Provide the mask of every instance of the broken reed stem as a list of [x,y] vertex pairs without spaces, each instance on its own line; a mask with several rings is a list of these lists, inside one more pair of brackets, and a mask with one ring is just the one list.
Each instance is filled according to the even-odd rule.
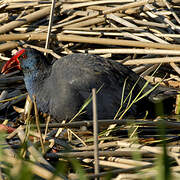
[[26,118],[25,121],[27,124],[29,122],[32,109],[33,105],[33,103],[29,95],[27,95],[25,104],[24,109],[24,114]]
[[[95,174],[98,174],[99,172],[99,156],[98,143],[99,145],[98,138],[98,124],[97,109],[96,94],[96,90],[94,87],[92,90],[92,95],[93,111],[93,130],[94,134],[93,132],[94,136],[94,157],[95,165],[94,163],[95,169]],[[95,178],[96,180],[98,179],[96,178]]]
[[45,132],[44,138],[44,142],[45,144],[47,134],[48,132],[48,127],[50,120],[50,116],[47,117],[47,118]]
[[33,100],[35,113],[36,124],[38,132],[40,136],[40,141],[42,149],[42,152],[44,155],[45,151],[43,141],[43,139],[40,127],[39,118],[37,107],[36,100],[35,96],[33,96]]

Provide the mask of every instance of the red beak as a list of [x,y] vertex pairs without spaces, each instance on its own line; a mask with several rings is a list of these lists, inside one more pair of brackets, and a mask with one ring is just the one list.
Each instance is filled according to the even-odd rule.
[[15,69],[21,70],[20,63],[18,59],[20,55],[24,53],[25,51],[25,49],[23,49],[19,51],[9,60],[7,62],[3,67],[1,71],[1,73],[6,74],[10,72]]

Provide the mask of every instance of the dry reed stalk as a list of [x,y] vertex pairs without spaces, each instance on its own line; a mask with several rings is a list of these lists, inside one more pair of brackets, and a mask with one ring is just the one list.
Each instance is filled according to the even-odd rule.
[[124,32],[124,37],[130,38],[134,40],[135,40],[142,42],[146,42],[144,43],[148,42],[150,43],[153,41],[140,37],[141,36],[137,36],[131,33],[127,32],[125,34]]
[[153,34],[148,32],[144,32],[143,35],[144,35],[148,38],[149,38],[158,43],[165,44],[170,44],[168,42],[158,37]]
[[180,50],[180,45],[174,44],[165,44],[149,42],[139,42],[131,40],[123,40],[117,39],[119,40],[114,39],[102,38],[82,37],[84,36],[66,35],[58,34],[57,36],[57,40],[60,41],[74,42],[87,43],[94,44],[109,45],[126,46],[149,48],[167,49],[172,50]]
[[[95,169],[94,173],[97,174],[99,173],[99,150],[98,146],[99,142],[98,137],[98,119],[97,110],[98,112],[97,107],[96,94],[96,90],[94,87],[92,90],[92,96],[93,112],[93,126],[94,142],[94,169]],[[94,179],[98,180],[97,178]]]
[[[31,99],[29,95],[28,95],[26,99],[26,102],[24,108],[24,115],[27,116],[27,120],[29,120],[32,108],[33,104]],[[26,123],[27,123],[27,122],[26,121]]]
[[[128,125],[132,124],[145,127],[145,126],[154,127],[158,127],[160,123],[165,123],[163,124],[167,127],[166,128],[180,129],[180,124],[179,122],[167,121],[166,120],[162,121],[156,121],[140,119],[139,120],[133,119],[123,119],[119,120],[107,119],[105,120],[98,120],[98,122],[99,126],[103,125],[107,125],[114,124],[114,123],[121,126],[124,125]],[[70,128],[76,127],[85,126],[89,127],[93,125],[93,122],[90,120],[85,120],[83,121],[79,121],[68,123],[63,124],[61,123],[53,123],[49,124],[49,128],[58,128],[63,127]],[[46,124],[40,124],[41,129],[46,127]],[[37,126],[32,124],[31,127],[35,127]]]
[[139,75],[142,77],[144,77],[148,75],[152,72],[153,72],[157,69],[159,65],[157,64],[151,66]]
[[168,146],[167,149],[171,152],[179,152],[180,151],[180,147],[177,145],[173,145],[175,146]]
[[171,62],[170,65],[180,76],[180,68],[173,62]]
[[[148,173],[141,173],[143,174],[138,173],[140,174],[136,173],[138,174],[132,173],[134,174],[126,173],[122,174],[124,173],[120,173],[117,177],[112,179],[113,180],[130,179],[129,180],[139,179],[140,180],[141,179],[152,178],[152,179],[156,177],[157,176],[157,172],[152,172]],[[151,171],[150,169],[149,171]]]
[[90,10],[94,12],[97,11],[103,11],[108,10],[112,7],[99,5],[95,5],[93,6],[86,7],[88,11],[89,10]]
[[49,48],[49,44],[51,36],[51,31],[53,23],[54,15],[55,8],[56,0],[52,0],[51,8],[50,13],[50,18],[49,22],[47,35],[46,40],[45,49],[48,49]]
[[153,42],[147,39],[141,37],[144,37],[149,38],[156,42],[164,44],[168,44],[168,42],[156,36],[151,33],[143,33],[139,34],[135,33],[131,33],[125,32],[121,33],[115,32],[117,33],[113,32],[103,32],[85,31],[69,30],[64,30],[63,33],[68,34],[86,35],[94,35],[113,36],[118,37],[116,36],[130,37],[130,38],[144,42]]
[[6,42],[8,43],[0,44],[0,52],[4,52],[4,51],[13,49],[19,46],[19,43],[15,42]]
[[102,166],[109,167],[118,168],[125,169],[137,167],[135,164],[135,166],[133,165],[129,165],[125,163],[116,162],[112,162],[103,160],[99,160],[99,165]]
[[[92,31],[90,32],[97,31],[101,31],[102,33],[110,31],[108,32],[110,33],[112,31],[117,31],[116,33],[118,33],[118,31],[123,31],[123,30],[126,31],[126,30],[129,31],[127,30],[141,31],[145,29],[147,29],[147,27],[139,27],[135,28],[125,27],[70,27],[72,28],[67,27],[63,27],[63,30],[70,30],[79,31],[77,30],[82,31]],[[168,37],[168,35],[171,36],[171,34],[167,34]],[[124,32],[120,33],[118,34],[124,34],[122,33]],[[176,34],[177,36],[179,35],[177,34]]]
[[8,18],[8,13],[1,13],[0,16],[0,23],[4,23],[8,20],[9,16]]
[[40,124],[39,120],[39,116],[36,102],[36,98],[37,97],[33,96],[33,101],[35,113],[36,124],[38,132],[40,137],[40,141],[43,155],[45,152],[43,141],[42,133],[41,132],[40,125],[38,124]]
[[18,134],[18,129],[16,129],[5,138],[8,140],[14,137]]
[[[157,63],[155,64],[159,63],[157,64],[165,63],[180,62],[180,57],[165,57],[163,58],[155,58],[139,59],[135,59],[129,60],[123,63],[125,65],[132,65],[147,64],[153,64]],[[118,62],[120,62],[119,59]]]
[[137,26],[135,24],[131,23],[128,21],[113,14],[108,14],[107,17],[108,18],[113,20],[120,24],[124,25],[124,26],[133,28],[137,28]]
[[70,28],[77,28],[89,26],[98,24],[104,22],[105,22],[106,18],[105,20],[105,17],[101,16],[100,17],[92,18],[88,20],[85,20],[81,22],[75,23],[71,25],[67,25],[66,27],[65,23],[60,25],[54,26],[55,28],[59,27]]
[[170,6],[170,4],[165,0],[163,0],[163,1],[167,7],[168,9],[169,10],[170,10],[172,14],[178,23],[180,24],[180,20],[178,16],[176,14],[172,9]]
[[135,73],[140,74],[138,73],[142,73],[150,67],[154,66],[152,65],[148,65],[150,64],[146,65],[141,65],[136,67],[132,69]]
[[[87,29],[85,27],[85,30],[83,29],[80,31],[79,29],[81,28],[71,28],[76,30],[66,30],[66,28],[64,28],[65,30],[64,29],[63,33],[68,34],[72,34],[83,35],[87,35],[87,36],[91,35],[96,36],[94,35],[98,36],[102,36],[101,35],[105,36],[109,36],[118,37],[118,36],[123,37],[128,37],[128,34],[130,33],[126,32],[119,33],[117,32],[104,32],[100,31],[102,32],[94,31],[90,31],[90,28],[89,31],[84,31]],[[141,36],[143,35],[141,33],[140,35],[136,33],[135,35],[135,33],[131,33],[132,35],[140,37]],[[113,29],[116,30],[118,29]],[[69,29],[68,27],[67,29]]]
[[96,5],[105,4],[115,4],[113,3],[118,4],[124,3],[127,2],[125,3],[130,2],[134,2],[134,0],[120,0],[122,1],[114,0],[102,0],[100,1],[86,2],[71,4],[63,4],[62,8],[64,11],[68,9],[80,8],[83,7]]
[[172,34],[162,33],[164,34],[160,33],[155,33],[156,36],[163,37],[169,37],[176,38],[180,38],[180,34]]
[[167,86],[168,84],[169,87],[180,88],[180,82],[178,81],[169,80],[164,82],[162,78],[147,76],[143,77],[148,81],[153,84],[160,83],[160,85],[165,86]]
[[[139,151],[136,149],[137,150],[123,151],[125,150],[109,151],[99,151],[99,157],[103,156],[108,157],[116,156],[119,157],[129,157],[133,156],[133,153],[139,153],[143,156],[150,157],[154,157],[155,154],[150,154],[147,150]],[[57,158],[66,157],[70,158],[74,157],[85,158],[92,157],[94,156],[94,152],[92,151],[83,151],[81,152],[77,152],[61,153],[48,153],[46,154],[46,158]]]
[[[128,147],[128,146],[135,149],[142,149],[148,151],[152,153],[158,154],[162,154],[163,153],[162,148],[158,147],[143,146],[138,144],[134,144],[126,142],[119,141],[118,143],[120,147]],[[167,152],[170,157],[174,158],[179,165],[180,165],[180,160],[178,158],[178,153],[176,153],[168,151],[169,152]]]
[[21,8],[25,8],[34,7],[34,8],[37,7],[35,8],[40,7],[45,7],[49,6],[49,3],[45,4],[40,4],[37,2],[31,2],[33,3],[30,2],[25,4],[23,3],[10,3],[6,8],[6,10],[12,10]]
[[[116,148],[117,144],[117,141],[113,141],[115,142],[110,142],[99,144],[99,149],[103,148],[114,147],[115,146]],[[94,150],[94,145],[90,145],[92,146],[81,147],[79,148],[75,148],[76,150],[81,151],[86,150],[86,151],[90,150]]]
[[40,34],[34,33],[25,33],[23,34],[6,34],[0,35],[0,40],[1,42],[5,41],[9,41],[22,40],[46,40],[47,33],[38,33]]
[[48,127],[51,117],[50,119],[50,115],[49,115],[46,120],[46,126],[44,136],[43,140],[44,138],[44,143],[45,143],[48,131]]
[[148,162],[144,162],[143,160],[139,161],[137,160],[124,158],[114,157],[110,157],[109,156],[108,161],[122,163],[122,164],[126,164],[134,166],[139,166],[148,165],[152,165],[152,163]]
[[53,56],[57,59],[60,59],[62,57],[60,56],[53,51],[54,50],[48,49],[47,49],[40,47],[28,44],[23,44],[23,47],[28,48],[29,47],[37,50],[42,52],[51,54]]
[[165,55],[180,55],[180,51],[178,50],[171,50],[155,49],[143,49],[133,48],[135,49],[131,48],[117,48],[109,49],[111,48],[107,48],[105,49],[99,49],[81,50],[77,50],[77,52],[85,53],[96,54],[112,53],[113,54],[150,54],[163,55],[167,54]]
[[148,26],[156,27],[163,28],[167,28],[168,26],[168,25],[164,23],[160,23],[147,21],[140,20],[134,19],[131,20],[136,23],[136,24]]
[[123,169],[117,169],[105,172],[102,172],[96,175],[87,175],[88,178],[103,177],[104,175],[104,177],[111,173],[115,175],[115,174],[119,174],[120,172],[120,174],[125,173],[134,173],[141,170],[142,169],[150,168],[153,166],[151,165],[147,165],[143,166],[139,166],[134,168],[133,166],[133,168]]

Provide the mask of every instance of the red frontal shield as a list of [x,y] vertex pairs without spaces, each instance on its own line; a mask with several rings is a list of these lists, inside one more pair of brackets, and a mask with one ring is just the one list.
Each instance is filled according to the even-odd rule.
[[20,55],[22,55],[25,51],[25,49],[23,49],[19,51],[9,60],[7,62],[3,67],[1,71],[1,73],[7,74],[9,72],[15,69],[17,69],[21,70],[20,63],[18,59]]

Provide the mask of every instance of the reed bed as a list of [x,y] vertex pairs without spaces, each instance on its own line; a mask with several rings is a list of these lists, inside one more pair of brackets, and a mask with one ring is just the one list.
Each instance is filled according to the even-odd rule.
[[[21,73],[18,71],[0,76],[0,128],[1,132],[0,139],[0,179],[20,179],[26,177],[30,179],[36,179],[40,177],[44,179],[97,179],[102,178],[118,180],[123,179],[180,179],[179,136],[180,130],[179,115],[179,94],[176,100],[173,116],[169,117],[158,117],[151,119],[97,120],[95,96],[93,97],[94,107],[94,121],[81,121],[66,123],[56,123],[47,115],[38,114],[35,97],[33,103],[27,94]],[[16,50],[23,47],[31,47],[43,52],[48,53],[57,58],[73,53],[86,53],[95,54],[112,59],[129,67],[134,71],[152,83],[157,83],[174,88],[180,88],[179,66],[180,58],[180,0],[169,1],[165,0],[93,0],[64,0],[60,1],[38,0],[1,0],[0,5],[0,54],[1,66],[9,59]],[[116,124],[113,129],[107,130],[111,124]],[[160,64],[160,67],[152,77],[152,74]],[[93,125],[95,129],[93,134]]]

